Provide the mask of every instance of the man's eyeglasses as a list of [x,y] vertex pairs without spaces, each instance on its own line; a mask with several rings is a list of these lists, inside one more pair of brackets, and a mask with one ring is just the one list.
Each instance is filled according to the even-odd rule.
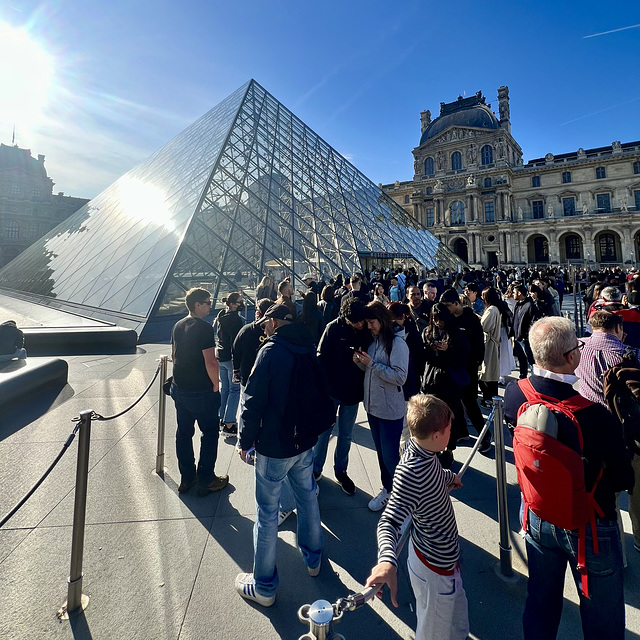
[[211,306],[212,304],[212,300],[210,299],[208,300],[206,300],[199,303],[201,304]]
[[577,349],[577,350],[582,351],[585,345],[585,341],[578,340],[578,342],[576,346],[569,350],[564,353],[563,354],[564,357],[568,356],[569,354]]

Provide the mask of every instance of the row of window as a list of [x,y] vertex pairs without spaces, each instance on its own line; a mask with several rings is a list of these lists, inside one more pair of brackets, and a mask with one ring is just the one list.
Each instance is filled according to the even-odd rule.
[[15,220],[8,220],[3,224],[4,237],[9,239],[30,238],[38,238],[49,230],[50,226],[45,224],[29,223],[21,229],[20,225]]
[[[597,241],[597,257],[600,262],[618,262],[622,259],[618,254],[618,243],[614,234],[609,232],[599,234]],[[575,260],[584,259],[582,248],[582,242],[579,236],[573,234],[565,237],[564,241],[565,247],[565,255],[567,260]],[[534,238],[532,243],[533,253],[533,260],[536,262],[547,262],[549,258],[549,248],[548,239],[542,235]]]
[[[596,179],[606,179],[606,168],[602,166],[595,169],[595,175]],[[572,183],[572,176],[571,171],[564,171],[562,174],[562,184]],[[541,176],[533,176],[531,179],[531,186],[535,188],[541,186]],[[633,170],[634,174],[640,174],[640,161],[633,162]]]
[[[482,166],[494,164],[493,153],[493,149],[491,145],[484,145],[481,149],[480,153]],[[451,154],[450,161],[451,170],[457,171],[462,169],[462,155],[460,151],[456,151]],[[435,175],[435,163],[433,157],[426,157],[424,165],[424,171],[425,175]]]
[[[10,192],[12,196],[18,196],[18,197],[23,195],[23,191],[27,191],[20,184],[16,183],[12,183],[11,186]],[[31,192],[32,198],[39,198],[42,196],[42,192],[41,188],[36,186],[32,188]]]

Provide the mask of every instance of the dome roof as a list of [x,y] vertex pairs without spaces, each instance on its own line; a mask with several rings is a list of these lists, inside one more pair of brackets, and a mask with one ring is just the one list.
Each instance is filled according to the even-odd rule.
[[[435,137],[447,129],[453,126],[478,128],[490,130],[494,130],[499,128],[499,122],[496,117],[487,105],[483,104],[474,104],[470,106],[462,106],[456,109],[452,109],[448,112],[443,113],[430,123],[422,135],[420,141],[420,145]],[[451,103],[452,106],[457,103]]]

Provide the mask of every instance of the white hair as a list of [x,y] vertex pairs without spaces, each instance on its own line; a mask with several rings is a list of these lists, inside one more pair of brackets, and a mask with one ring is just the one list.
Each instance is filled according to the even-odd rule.
[[601,292],[600,296],[606,301],[613,302],[620,302],[622,299],[622,293],[618,287],[613,286],[609,286],[604,288]]
[[536,365],[548,370],[563,366],[566,362],[564,354],[575,346],[577,340],[574,323],[564,317],[556,316],[550,316],[538,320],[531,327],[529,334],[529,341]]

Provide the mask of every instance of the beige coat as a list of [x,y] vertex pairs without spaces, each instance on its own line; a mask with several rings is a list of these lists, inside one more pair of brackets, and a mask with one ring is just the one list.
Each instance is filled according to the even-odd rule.
[[485,353],[483,362],[480,371],[480,375],[479,379],[486,382],[493,382],[498,381],[500,374],[500,352],[501,314],[498,308],[494,306],[486,308],[481,318],[481,323],[484,334]]

